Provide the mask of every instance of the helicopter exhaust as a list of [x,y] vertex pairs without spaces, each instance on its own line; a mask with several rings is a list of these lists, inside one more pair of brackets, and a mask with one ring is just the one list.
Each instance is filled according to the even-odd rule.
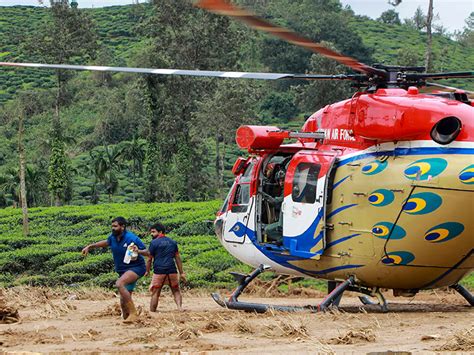
[[316,141],[323,141],[325,138],[325,131],[307,132],[294,132],[282,130],[275,126],[259,126],[243,125],[245,126],[240,126],[236,132],[236,141],[239,147],[250,151],[263,150],[271,150],[278,149],[285,139],[308,139]]

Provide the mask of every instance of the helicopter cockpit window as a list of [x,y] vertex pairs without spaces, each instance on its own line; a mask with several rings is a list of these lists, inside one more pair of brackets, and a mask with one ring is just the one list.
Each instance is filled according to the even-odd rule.
[[247,211],[250,198],[250,188],[252,172],[255,165],[255,161],[252,161],[247,167],[245,171],[240,178],[237,186],[236,187],[235,193],[233,201],[230,211],[238,213]]
[[292,198],[294,202],[307,203],[313,204],[316,200],[316,193],[317,181],[320,169],[320,165],[309,163],[300,163],[297,167],[294,176],[292,191]]
[[220,210],[220,213],[223,213],[227,212],[230,198],[233,190],[234,190],[234,184],[233,184],[229,192],[226,197]]

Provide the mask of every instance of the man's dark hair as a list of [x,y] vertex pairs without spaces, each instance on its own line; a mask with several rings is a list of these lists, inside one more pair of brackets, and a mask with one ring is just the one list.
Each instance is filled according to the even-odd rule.
[[166,229],[164,225],[160,223],[156,223],[152,225],[151,225],[149,229],[154,229],[158,232],[165,233],[166,231]]
[[123,217],[117,217],[112,220],[112,223],[116,222],[121,226],[126,227],[127,225],[127,220]]

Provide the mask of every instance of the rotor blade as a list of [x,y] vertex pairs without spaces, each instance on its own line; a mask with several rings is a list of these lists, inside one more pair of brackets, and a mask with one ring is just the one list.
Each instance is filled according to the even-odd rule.
[[407,79],[430,79],[437,80],[441,79],[460,78],[474,78],[474,72],[470,71],[465,71],[467,72],[457,72],[435,73],[422,73],[410,74],[406,74]]
[[0,66],[29,68],[52,69],[81,70],[93,71],[110,72],[141,73],[145,74],[166,75],[198,76],[205,77],[211,77],[232,78],[269,80],[286,79],[311,80],[362,80],[366,79],[366,75],[323,75],[301,74],[277,73],[240,72],[207,71],[193,70],[167,69],[135,68],[102,66],[88,66],[78,65],[56,64],[22,63],[4,62],[0,62]]
[[444,85],[436,83],[426,82],[426,86],[433,87],[435,87],[443,89],[447,91],[462,91],[469,95],[474,95],[474,92],[458,88]]
[[68,64],[48,64],[0,62],[0,66],[34,68],[55,69],[78,70],[109,72],[141,73],[145,74],[166,75],[198,76],[207,77],[235,78],[254,79],[273,80],[280,79],[293,78],[294,74],[276,73],[264,73],[242,72],[205,71],[195,70],[165,69],[137,68],[103,66],[66,65]]
[[357,71],[368,74],[372,74],[382,76],[386,76],[385,72],[359,62],[355,59],[351,57],[345,56],[322,45],[295,33],[287,29],[272,24],[258,17],[254,14],[248,11],[235,6],[225,0],[200,0],[194,5],[214,13],[232,17],[247,24],[251,27],[258,30],[264,31],[288,42],[305,48],[314,52],[335,60]]

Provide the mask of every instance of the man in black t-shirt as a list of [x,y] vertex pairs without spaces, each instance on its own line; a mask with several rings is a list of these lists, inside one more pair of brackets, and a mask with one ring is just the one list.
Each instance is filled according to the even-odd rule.
[[[161,224],[157,223],[150,227],[150,232],[153,238],[149,248],[150,255],[146,267],[146,276],[150,271],[153,262],[153,276],[150,288],[152,295],[150,303],[150,311],[155,312],[157,308],[161,290],[164,285],[169,285],[173,294],[178,310],[182,310],[182,298],[179,286],[179,279],[185,281],[185,273],[183,272],[182,261],[178,249],[177,243],[165,235],[165,227]],[[179,270],[179,276],[178,278],[177,269]]]

